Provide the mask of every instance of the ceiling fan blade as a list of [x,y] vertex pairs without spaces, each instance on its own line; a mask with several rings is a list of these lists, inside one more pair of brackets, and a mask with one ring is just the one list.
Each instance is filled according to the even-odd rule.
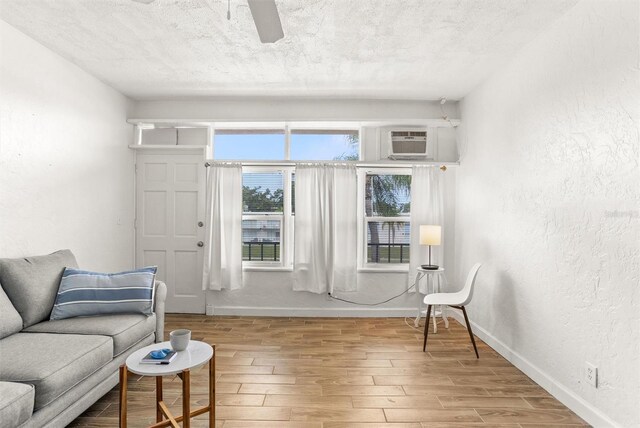
[[282,27],[275,0],[248,0],[248,4],[261,41],[263,43],[273,43],[283,38],[284,34]]

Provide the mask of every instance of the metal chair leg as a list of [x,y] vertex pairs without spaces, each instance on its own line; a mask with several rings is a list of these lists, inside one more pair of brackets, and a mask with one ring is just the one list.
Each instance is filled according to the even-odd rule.
[[425,352],[426,348],[430,319],[432,305],[427,305],[427,309],[425,321],[424,339],[423,348],[423,352]]
[[476,356],[479,360],[479,356],[477,348],[474,337],[468,317],[464,306],[461,307],[464,316],[468,331],[470,337],[475,351]]

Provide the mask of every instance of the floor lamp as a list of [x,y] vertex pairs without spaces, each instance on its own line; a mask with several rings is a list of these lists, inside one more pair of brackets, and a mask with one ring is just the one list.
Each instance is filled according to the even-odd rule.
[[420,245],[429,245],[429,262],[425,265],[421,265],[422,269],[431,270],[437,270],[440,266],[432,264],[431,259],[431,246],[437,245],[437,246],[441,245],[441,226],[437,225],[420,225]]

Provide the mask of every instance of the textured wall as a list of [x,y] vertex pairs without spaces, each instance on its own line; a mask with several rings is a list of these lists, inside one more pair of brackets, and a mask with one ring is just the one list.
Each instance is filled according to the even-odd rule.
[[71,248],[84,268],[114,270],[131,267],[133,256],[133,156],[127,145],[132,135],[131,128],[126,123],[128,103],[126,98],[77,67],[0,20],[0,257],[14,257],[46,253],[62,248]]
[[[598,426],[606,425],[607,417],[625,427],[640,426],[639,272],[640,186],[638,128],[640,91],[638,77],[639,10],[637,1],[587,1],[580,3],[522,51],[505,68],[466,97],[461,104],[462,137],[456,206],[456,227],[457,276],[460,282],[474,261],[484,262],[469,315],[474,322],[506,347],[540,379]],[[582,380],[585,360],[599,366],[600,386],[596,390]]]

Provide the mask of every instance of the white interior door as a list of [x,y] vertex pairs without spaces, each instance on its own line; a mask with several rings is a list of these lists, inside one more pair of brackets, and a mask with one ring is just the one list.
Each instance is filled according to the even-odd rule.
[[157,277],[167,284],[168,292],[165,311],[176,313],[205,313],[205,294],[202,287],[203,249],[201,245],[204,237],[204,199],[205,171],[202,155],[173,154],[169,155],[149,154],[138,154],[136,164],[136,266],[158,265]]

